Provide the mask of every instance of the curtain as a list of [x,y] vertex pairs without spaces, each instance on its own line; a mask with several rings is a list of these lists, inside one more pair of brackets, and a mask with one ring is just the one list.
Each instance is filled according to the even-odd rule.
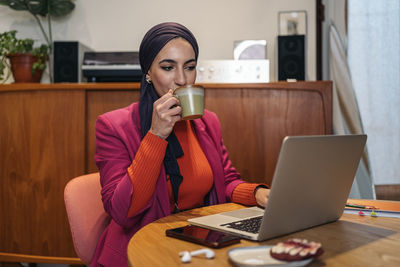
[[375,184],[400,184],[400,77],[400,0],[349,0],[348,49],[348,60],[358,101],[364,128],[368,135],[369,141],[368,148],[370,155],[371,169]]
[[[334,25],[331,23],[329,31],[329,57],[330,77],[333,81],[333,129],[335,134],[360,134],[364,132],[359,114],[358,107],[347,61],[346,51],[338,33]],[[367,150],[365,150],[359,165],[349,198],[375,199],[375,193],[372,178],[370,172],[368,156]]]

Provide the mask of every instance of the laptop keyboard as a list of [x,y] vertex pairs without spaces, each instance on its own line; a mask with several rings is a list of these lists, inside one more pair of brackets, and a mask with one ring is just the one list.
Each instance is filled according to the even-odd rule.
[[221,224],[221,226],[225,226],[229,228],[233,228],[234,229],[252,233],[257,234],[259,231],[261,224],[261,223],[263,216],[257,216],[259,217],[255,217],[248,219],[242,220],[229,223]]

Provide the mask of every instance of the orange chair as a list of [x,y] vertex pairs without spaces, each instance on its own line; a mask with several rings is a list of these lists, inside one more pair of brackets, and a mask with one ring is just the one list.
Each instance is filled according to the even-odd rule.
[[84,263],[89,264],[93,256],[99,238],[110,221],[109,215],[104,211],[103,204],[101,200],[101,189],[99,173],[93,173],[74,178],[67,183],[64,192],[64,199],[75,250],[78,256]]

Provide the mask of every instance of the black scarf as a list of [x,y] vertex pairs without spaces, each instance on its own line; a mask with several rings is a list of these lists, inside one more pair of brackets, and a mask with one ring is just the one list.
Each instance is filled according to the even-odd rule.
[[[159,98],[152,84],[146,82],[146,75],[154,59],[161,49],[171,40],[178,37],[181,37],[188,41],[192,46],[195,52],[195,58],[198,59],[198,47],[196,39],[188,29],[182,25],[175,23],[169,22],[158,24],[149,30],[144,37],[140,46],[139,55],[140,63],[143,75],[141,82],[141,92],[139,104],[139,111],[142,139],[147,133],[151,127],[153,108],[153,103]],[[175,203],[175,207],[174,212],[178,212],[177,204],[179,187],[183,179],[176,159],[183,156],[183,151],[178,140],[173,131],[172,131],[166,140],[169,141],[164,159],[164,165],[166,173],[170,180],[173,192]]]

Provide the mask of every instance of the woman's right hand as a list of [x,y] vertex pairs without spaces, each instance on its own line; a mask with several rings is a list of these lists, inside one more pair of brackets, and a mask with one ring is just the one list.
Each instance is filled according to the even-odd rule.
[[169,90],[168,92],[153,103],[153,107],[152,122],[150,132],[164,139],[168,137],[172,131],[174,126],[177,121],[181,120],[181,108],[179,105],[179,100],[173,96],[173,90]]

